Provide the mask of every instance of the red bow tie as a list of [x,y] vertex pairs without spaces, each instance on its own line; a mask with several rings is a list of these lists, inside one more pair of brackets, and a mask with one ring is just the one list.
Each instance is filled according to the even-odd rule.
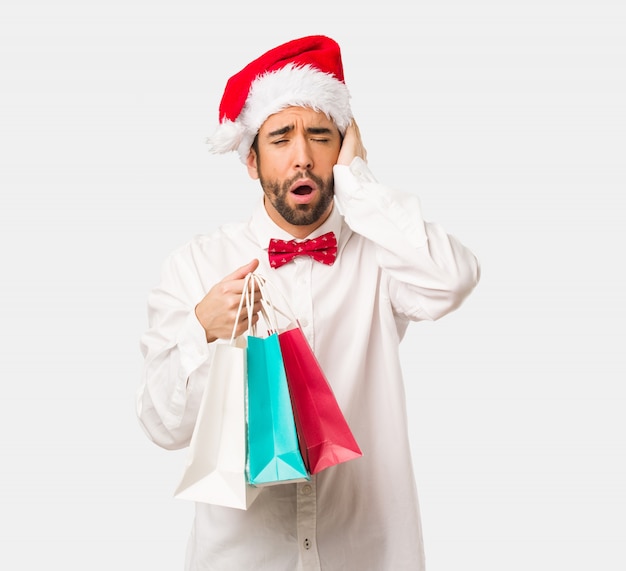
[[318,237],[301,241],[292,240],[288,241],[277,239],[271,239],[268,249],[268,253],[270,264],[275,269],[289,262],[299,255],[308,255],[317,261],[327,265],[333,265],[336,259],[337,251],[337,244],[336,237],[332,231]]

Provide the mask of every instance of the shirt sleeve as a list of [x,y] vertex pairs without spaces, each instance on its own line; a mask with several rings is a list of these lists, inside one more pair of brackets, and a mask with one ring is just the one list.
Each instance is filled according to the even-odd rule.
[[389,293],[395,312],[411,320],[435,320],[458,308],[480,280],[480,266],[476,256],[455,237],[446,233],[440,225],[424,221],[419,198],[412,194],[398,191],[378,183],[363,160],[357,156],[349,166],[339,165],[334,166],[335,197],[339,209],[352,230],[375,243],[377,260],[389,280]]
[[163,265],[160,284],[150,294],[148,300],[148,329],[141,338],[140,348],[144,358],[141,381],[137,394],[137,414],[141,425],[150,438],[158,445],[168,449],[177,449],[188,445],[192,434],[203,388],[202,384],[207,375],[215,345],[207,343],[205,333],[195,314],[195,306],[205,293],[202,288],[193,264],[182,255],[171,255]]

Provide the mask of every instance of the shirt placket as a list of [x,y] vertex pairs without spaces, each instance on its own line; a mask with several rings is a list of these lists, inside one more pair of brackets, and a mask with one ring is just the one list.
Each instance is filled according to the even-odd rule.
[[[318,552],[316,532],[316,481],[314,475],[309,482],[299,483],[297,487],[297,530],[301,567],[302,571],[317,571],[321,569]],[[295,286],[293,290],[293,309],[307,339],[312,346],[314,341],[313,334],[312,278],[313,264],[317,263],[307,256],[294,259],[295,269]]]
[[316,529],[316,485],[315,476],[312,476],[310,482],[300,483],[297,486],[297,533],[301,565],[302,571],[318,571],[321,569],[317,546]]
[[293,261],[295,267],[293,295],[293,310],[310,345],[314,348],[314,334],[313,311],[312,301],[313,297],[312,286],[312,276],[313,264],[318,264],[313,259],[307,256],[296,257]]

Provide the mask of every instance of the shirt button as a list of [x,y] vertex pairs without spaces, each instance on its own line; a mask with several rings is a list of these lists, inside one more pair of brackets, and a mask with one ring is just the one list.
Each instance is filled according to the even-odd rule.
[[302,319],[299,319],[299,322],[302,327],[307,327],[309,324],[308,320],[304,318],[300,318]]
[[301,491],[302,491],[303,494],[308,496],[309,495],[312,493],[312,489],[311,485],[307,484],[303,486]]
[[311,546],[311,543],[309,539],[307,538],[306,538],[303,543],[304,548],[308,550]]

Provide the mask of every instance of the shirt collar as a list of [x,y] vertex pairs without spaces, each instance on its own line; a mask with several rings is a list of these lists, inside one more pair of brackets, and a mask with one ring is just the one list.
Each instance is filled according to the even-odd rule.
[[[252,215],[251,225],[259,244],[263,249],[267,250],[271,239],[291,240],[295,237],[278,226],[269,216],[263,203],[263,197],[261,197]],[[331,212],[326,221],[309,235],[305,238],[314,238],[331,231],[335,233],[338,242],[339,242],[343,223],[343,219],[337,207],[334,203]]]

